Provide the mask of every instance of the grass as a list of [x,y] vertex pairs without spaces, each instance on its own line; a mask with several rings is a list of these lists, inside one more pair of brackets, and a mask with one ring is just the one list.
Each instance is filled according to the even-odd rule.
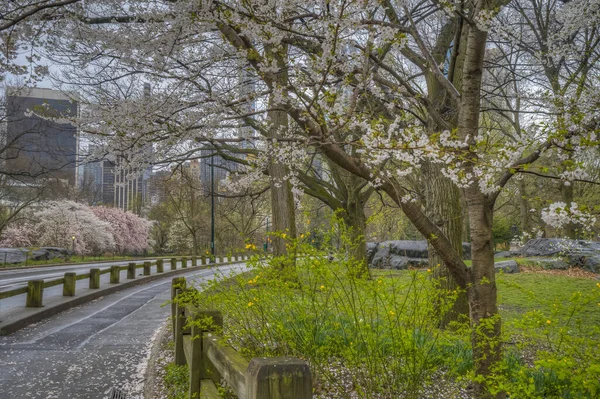
[[[552,308],[556,308],[556,315],[565,318],[570,316],[571,309],[564,306],[552,306],[556,303],[564,305],[570,302],[574,294],[588,292],[598,289],[598,281],[592,279],[534,273],[519,273],[515,274],[497,274],[498,298],[498,303],[501,316],[507,322],[512,321],[531,311]],[[576,321],[580,323],[591,327],[600,325],[600,303],[590,302],[577,311]],[[381,277],[396,278],[408,282],[410,275],[406,270],[370,270],[373,278]]]
[[[511,321],[530,311],[537,310],[543,310],[547,308],[556,308],[555,314],[559,317],[569,318],[570,308],[564,305],[570,303],[575,295],[598,289],[596,280],[580,278],[532,273],[511,274],[499,275],[497,280],[498,286],[498,301],[502,317],[507,321]],[[576,319],[584,325],[595,326],[600,325],[600,307],[596,302],[587,304],[578,310]],[[563,305],[554,307],[554,303]]]

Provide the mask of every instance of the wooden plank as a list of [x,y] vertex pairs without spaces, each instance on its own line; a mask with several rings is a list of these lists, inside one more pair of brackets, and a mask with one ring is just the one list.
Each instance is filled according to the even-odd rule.
[[51,280],[47,281],[44,282],[44,288],[47,288],[64,284],[64,278],[60,278],[60,279]]
[[191,335],[183,335],[183,346],[186,362],[189,368],[192,364],[192,349],[193,351],[192,344]]
[[24,287],[20,288],[7,291],[0,292],[0,300],[3,299],[18,295],[25,294],[28,292],[28,287]]
[[221,342],[221,338],[207,334],[203,334],[203,351],[205,347],[207,356],[221,375],[232,388],[239,399],[247,399],[246,380],[245,371],[250,363],[231,347]]
[[100,275],[106,274],[110,273],[110,268],[106,269],[101,269],[100,271]]
[[200,399],[218,399],[222,398],[217,389],[213,381],[209,379],[204,379],[202,380],[201,381],[201,388]]
[[81,280],[90,278],[90,273],[86,273],[86,274],[77,275],[76,278],[76,280]]

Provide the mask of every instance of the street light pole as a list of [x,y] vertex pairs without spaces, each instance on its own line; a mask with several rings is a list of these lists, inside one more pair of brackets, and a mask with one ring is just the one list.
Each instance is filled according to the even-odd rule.
[[211,181],[211,257],[214,261],[215,257],[215,213],[214,192],[215,188],[214,187],[214,156],[211,156],[211,165],[210,169]]
[[264,246],[265,252],[268,252],[268,248],[269,236],[268,237],[269,229],[269,218],[267,215],[266,222],[266,233],[265,242]]
[[75,257],[75,241],[76,237],[74,236],[70,237],[72,238],[72,248],[73,254]]

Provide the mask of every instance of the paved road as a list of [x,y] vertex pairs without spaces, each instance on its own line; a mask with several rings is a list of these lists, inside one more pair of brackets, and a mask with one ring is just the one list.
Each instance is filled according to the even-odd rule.
[[[141,260],[130,260],[126,261],[117,261],[109,263],[92,263],[69,265],[42,267],[7,270],[0,269],[0,291],[3,291],[24,286],[29,280],[38,279],[49,279],[63,277],[65,272],[74,272],[80,274],[88,273],[91,268],[99,268],[103,269],[115,265],[123,266],[131,262],[140,263],[144,262]],[[165,264],[169,264],[169,260],[165,260]],[[155,261],[155,259],[145,259],[146,260]]]
[[[5,399],[33,398],[48,399],[54,398],[63,399],[69,398],[84,399],[106,398],[110,387],[116,386],[126,390],[131,398],[142,398],[145,367],[153,339],[169,315],[170,307],[162,305],[169,299],[171,278],[165,280],[124,290],[62,313],[39,324],[25,328],[12,335],[0,338],[0,398]],[[191,272],[184,275],[189,279],[195,277],[197,282],[214,278],[214,270],[206,269]],[[242,270],[244,266],[240,264],[217,268],[221,272],[228,273],[232,270]]]
[[[38,279],[42,279],[47,280],[64,277],[64,272],[74,272],[78,274],[83,274],[88,273],[91,268],[96,268],[105,269],[115,265],[126,265],[132,261],[118,261],[114,263],[91,263],[80,265],[59,266],[53,267],[25,269],[21,270],[8,270],[0,271],[0,292],[27,286],[27,281]],[[22,294],[16,296],[0,300],[0,312],[5,312],[24,305],[25,304],[26,294]],[[62,295],[62,285],[57,286],[44,289],[44,300]],[[100,276],[101,289],[109,285],[110,277],[108,273]],[[83,288],[88,286],[88,280],[79,280],[76,285]],[[128,271],[124,270],[120,274],[120,281],[126,281]],[[165,260],[165,270],[170,270],[170,260]],[[156,266],[151,266],[151,274],[156,274]],[[137,275],[143,275],[143,268],[137,269]],[[180,260],[177,264],[177,268],[181,268]],[[188,267],[192,261],[188,258]],[[136,263],[140,264],[144,261],[137,261]]]

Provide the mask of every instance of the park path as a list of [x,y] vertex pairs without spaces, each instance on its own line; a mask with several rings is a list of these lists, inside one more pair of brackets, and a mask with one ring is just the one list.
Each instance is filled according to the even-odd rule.
[[[31,326],[6,337],[0,337],[0,398],[5,399],[33,398],[84,399],[106,398],[111,387],[115,386],[126,391],[129,399],[142,397],[146,366],[153,340],[170,314],[170,306],[160,306],[170,299],[170,278],[145,285],[124,290],[62,313],[36,325]],[[199,282],[214,277],[214,270],[207,269],[184,274],[189,279],[195,278]],[[233,265],[219,268],[224,273],[241,266]]]

